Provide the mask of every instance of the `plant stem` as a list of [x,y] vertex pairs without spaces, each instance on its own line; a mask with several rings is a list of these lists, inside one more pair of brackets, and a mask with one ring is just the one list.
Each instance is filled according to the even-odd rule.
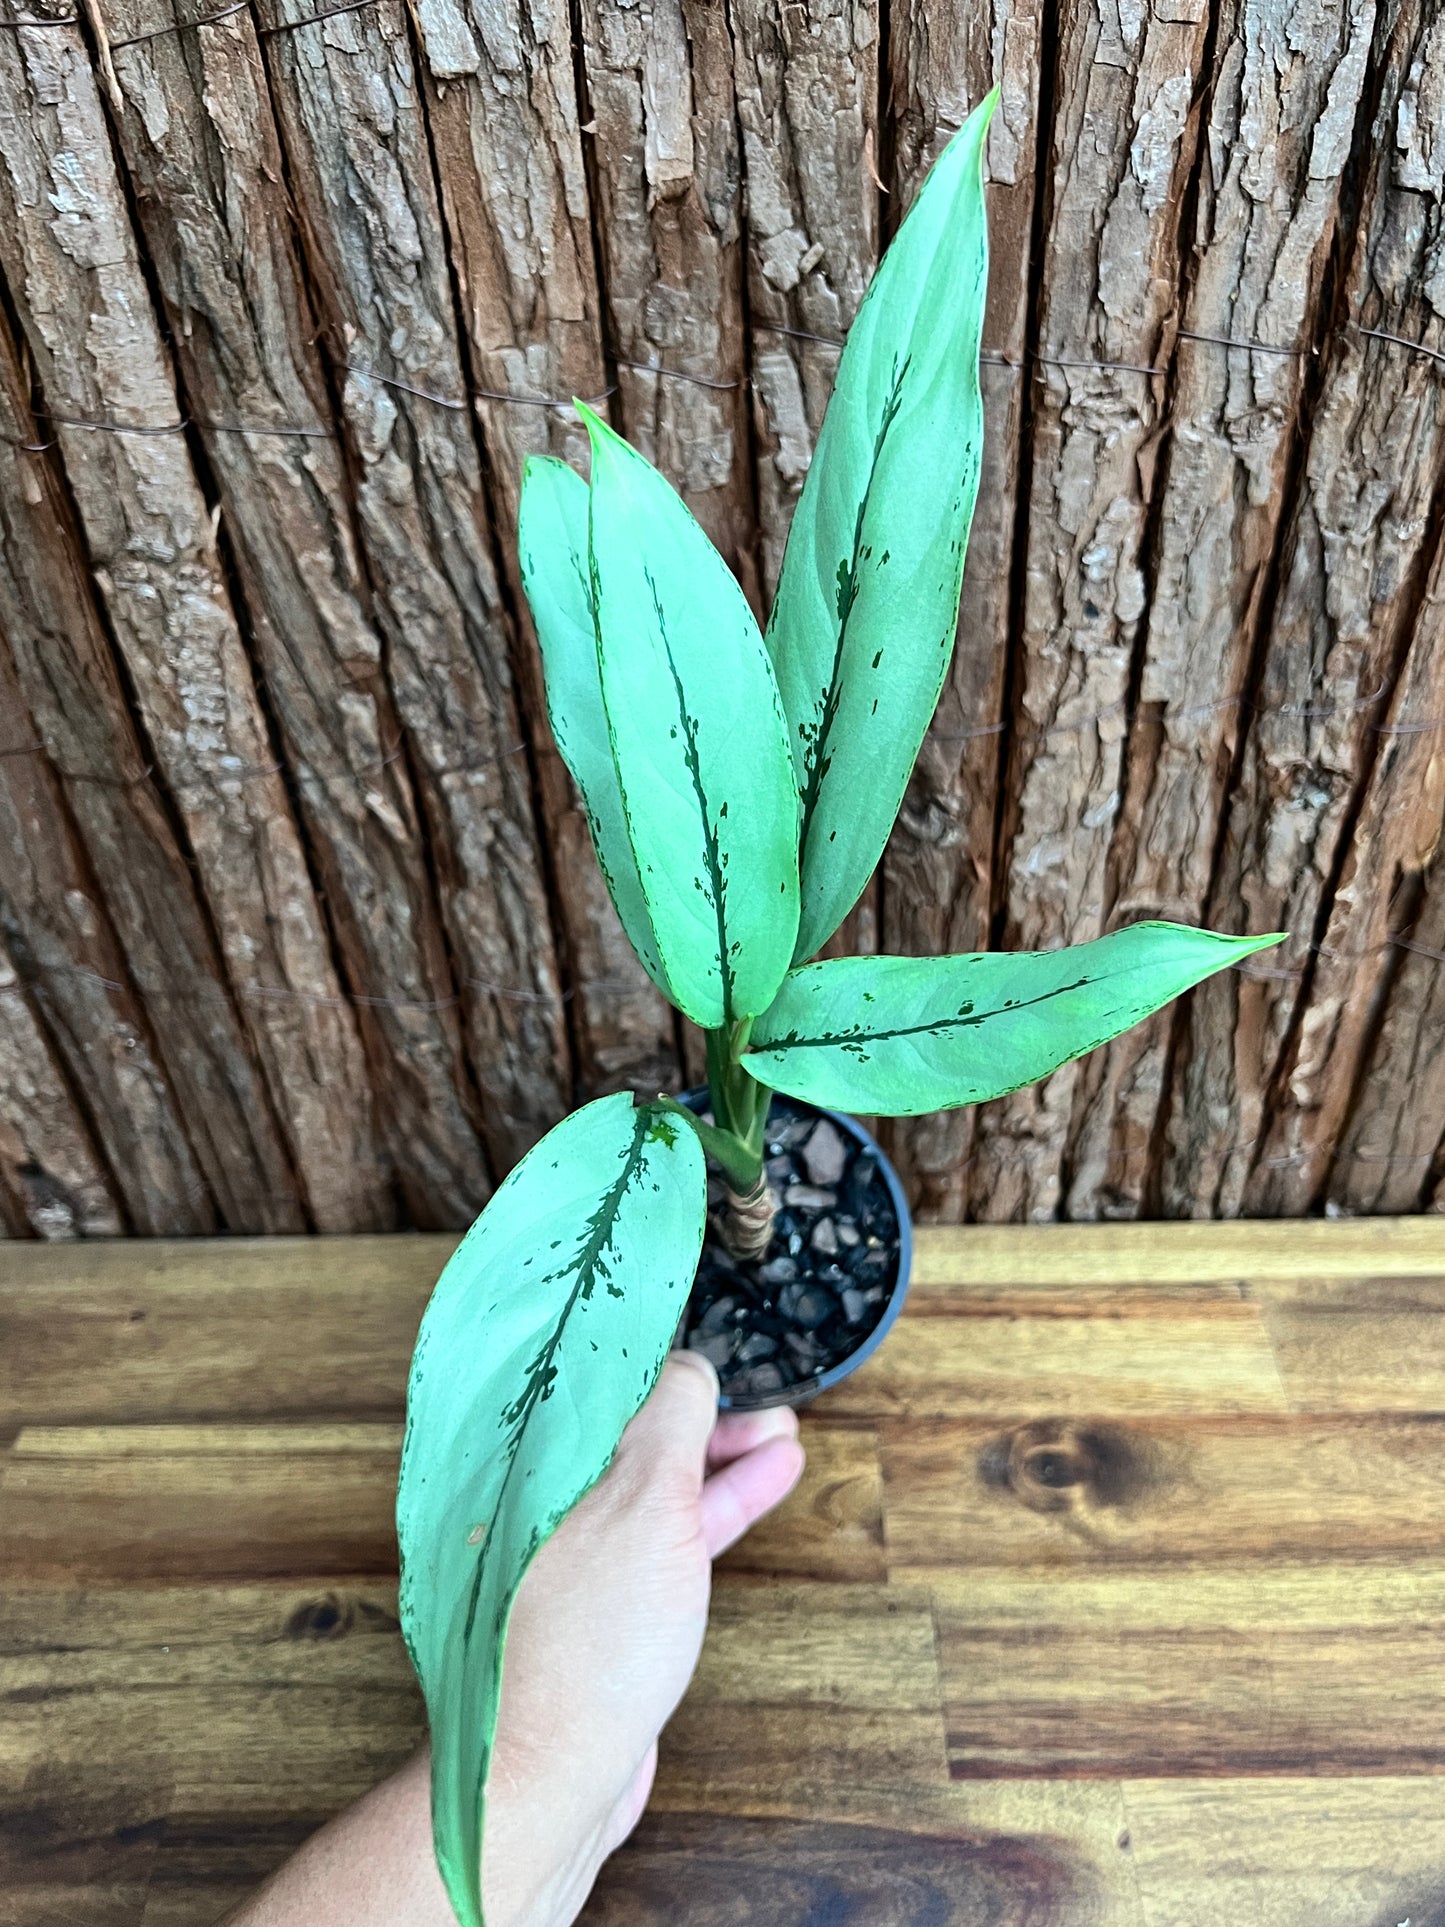
[[727,1196],[719,1227],[724,1245],[736,1259],[762,1258],[770,1242],[779,1203],[766,1178],[763,1149],[772,1091],[750,1075],[740,1062],[752,1026],[749,1018],[739,1024],[707,1032],[707,1070],[714,1118],[743,1154],[738,1160],[717,1160],[723,1170]]

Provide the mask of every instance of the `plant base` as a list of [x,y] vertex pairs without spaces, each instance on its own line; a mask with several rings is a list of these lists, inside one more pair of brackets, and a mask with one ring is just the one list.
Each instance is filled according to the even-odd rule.
[[[871,1136],[852,1119],[782,1097],[774,1098],[766,1139],[766,1176],[780,1204],[767,1250],[757,1259],[738,1259],[723,1244],[715,1211],[678,1341],[708,1357],[718,1370],[724,1408],[755,1409],[778,1404],[803,1404],[857,1367],[876,1347],[901,1306],[912,1260],[908,1210],[896,1174]],[[726,1192],[716,1174],[710,1181],[710,1200],[721,1210]],[[707,1092],[692,1092],[682,1100],[705,1111]]]

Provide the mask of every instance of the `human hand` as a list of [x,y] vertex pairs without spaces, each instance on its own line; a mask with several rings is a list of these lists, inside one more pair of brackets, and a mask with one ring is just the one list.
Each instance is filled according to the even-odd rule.
[[658,1735],[680,1702],[697,1663],[707,1622],[712,1560],[791,1490],[804,1465],[795,1415],[784,1409],[718,1416],[716,1374],[694,1353],[671,1357],[652,1396],[624,1435],[613,1466],[538,1555],[521,1590],[511,1624],[484,1834],[484,1897],[488,1927],[566,1927],[581,1909],[603,1862],[631,1832],[647,1803],[656,1764]]
[[[625,1433],[610,1471],[566,1519],[529,1568],[512,1614],[484,1826],[483,1879],[487,1927],[568,1927],[584,1904],[602,1864],[635,1826],[650,1793],[660,1731],[680,1701],[696,1664],[706,1626],[712,1560],[792,1490],[804,1466],[795,1415],[786,1409],[717,1415],[717,1378],[706,1361],[691,1353],[671,1356],[655,1390]],[[428,1757],[423,1753],[319,1834],[232,1921],[232,1927],[456,1927],[430,1851]]]

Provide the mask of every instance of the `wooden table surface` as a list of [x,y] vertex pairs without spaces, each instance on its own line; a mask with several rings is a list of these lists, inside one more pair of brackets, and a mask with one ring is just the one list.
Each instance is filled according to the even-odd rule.
[[[1280,1224],[924,1232],[909,1311],[878,1357],[806,1415],[809,1474],[790,1504],[726,1563],[699,1678],[668,1736],[654,1809],[607,1875],[586,1919],[627,1927],[1445,1927],[1445,1221]],[[417,1239],[0,1247],[0,1920],[4,1927],[205,1927],[315,1826],[407,1754],[422,1726],[395,1619],[392,1499],[408,1348],[447,1240]]]

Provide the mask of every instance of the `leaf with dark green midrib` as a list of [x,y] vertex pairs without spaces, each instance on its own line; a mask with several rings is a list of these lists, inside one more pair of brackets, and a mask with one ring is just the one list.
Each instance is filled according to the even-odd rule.
[[945,675],[956,623],[966,536],[978,483],[983,438],[977,353],[986,293],[987,243],[981,157],[996,94],[981,103],[935,163],[874,276],[849,332],[816,448],[792,522],[767,637],[784,703],[801,809],[801,904],[795,962],[818,951],[860,896],[883,850]]
[[1165,923],[1141,923],[1090,944],[1044,953],[964,955],[934,959],[844,958],[791,971],[779,996],[753,1027],[743,1067],[769,1087],[823,1106],[888,1115],[912,1115],[990,1100],[1032,1083],[1134,1024],[1203,978],[1280,939],[1272,936],[1236,939]]
[[[827,748],[841,698],[849,619],[857,599],[864,526],[878,465],[889,430],[898,413],[902,384],[909,363],[906,356],[901,367],[896,368],[889,399],[875,440],[873,461],[857,511],[850,558],[838,564],[838,634],[828,684],[823,694],[822,719],[811,742],[805,742],[804,757],[806,776],[801,793],[800,863],[806,864],[808,839],[821,786],[832,762]],[[880,648],[872,662],[877,669],[883,652]]]
[[661,475],[584,406],[593,453],[588,542],[601,690],[626,827],[662,968],[676,1004],[706,1030],[755,1013],[772,1000],[791,960],[797,925],[797,795],[782,709],[771,661],[741,589],[687,507]]
[[[519,1446],[534,1409],[549,1396],[556,1374],[553,1362],[567,1324],[578,1301],[590,1299],[622,1198],[637,1168],[651,1113],[639,1108],[621,1173],[588,1222],[583,1247],[575,1263],[577,1280],[546,1343],[528,1369],[526,1386],[512,1405],[504,1409],[500,1423],[512,1430],[498,1503],[505,1502]],[[471,1638],[491,1537],[482,1540],[463,1636],[465,1641]],[[535,1282],[538,1289],[568,1275],[570,1268],[561,1268]]]
[[580,793],[599,865],[624,929],[645,970],[663,994],[670,996],[628,832],[603,701],[598,660],[593,591],[587,567],[588,488],[580,476],[556,458],[531,456],[525,464],[519,513],[519,560],[542,654],[548,712],[557,746]]
[[625,1093],[588,1104],[558,1126],[506,1179],[444,1272],[423,1321],[412,1368],[397,1514],[402,1560],[401,1612],[404,1634],[426,1697],[433,1738],[433,1821],[439,1867],[463,1927],[479,1927],[483,1801],[500,1690],[503,1632],[517,1589],[538,1547],[608,1465],[623,1429],[650,1389],[666,1355],[695,1270],[706,1204],[702,1151],[693,1134]]
[[[676,693],[680,725],[684,734],[686,763],[691,778],[700,818],[709,891],[716,916],[719,964],[722,988],[724,1024],[734,1022],[732,965],[726,915],[726,882],[718,848],[717,824],[712,817],[701,774],[696,722],[688,709],[685,692],[669,637],[666,618],[651,571],[643,570],[652,595],[659,632]],[[726,799],[720,806],[721,814],[726,815]]]
[[1084,987],[1094,979],[1085,977],[1027,999],[1006,999],[998,1008],[976,1012],[971,1004],[952,1015],[894,1027],[866,1028],[860,1025],[844,1031],[811,1037],[786,1033],[769,1039],[771,1049],[806,1048],[834,1045],[845,1048],[883,1042],[907,1036],[945,1034],[951,1030],[977,1028],[998,1016],[1041,1004]]

